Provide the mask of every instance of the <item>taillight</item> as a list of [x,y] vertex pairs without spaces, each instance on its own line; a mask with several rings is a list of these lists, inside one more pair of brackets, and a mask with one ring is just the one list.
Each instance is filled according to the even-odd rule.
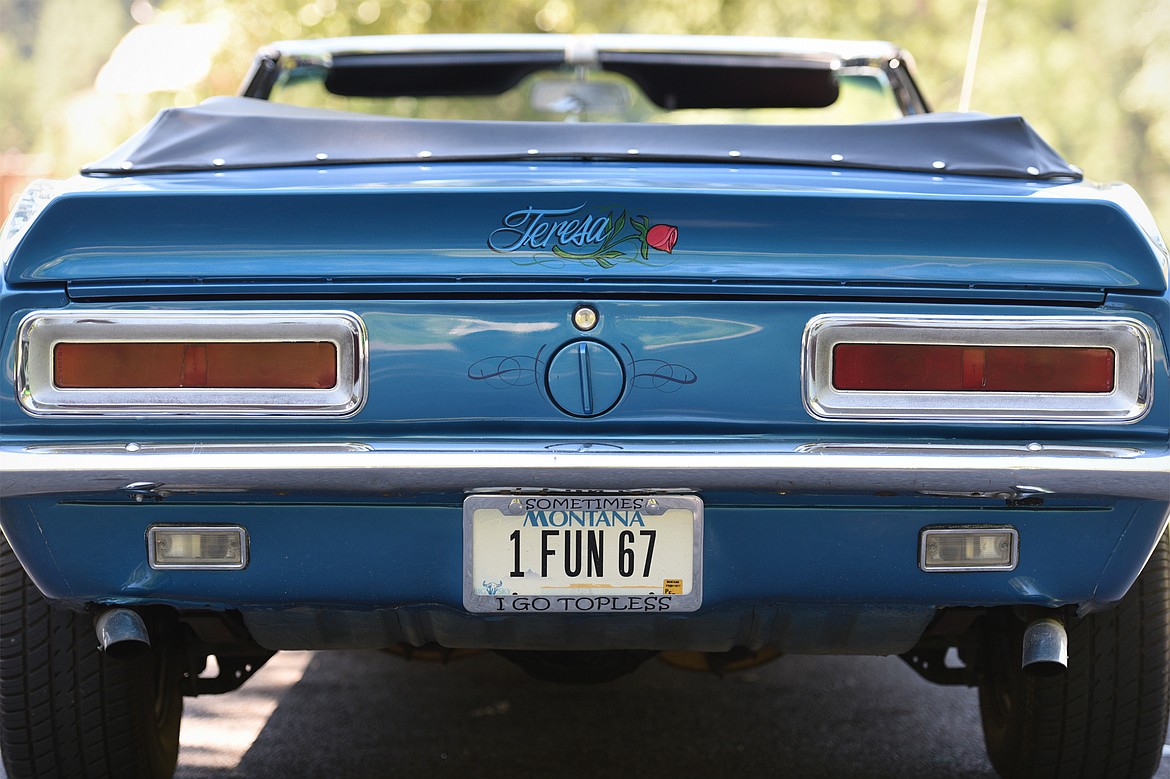
[[1125,317],[992,317],[889,315],[861,316],[828,314],[810,320],[804,335],[803,400],[808,411],[818,418],[899,421],[957,421],[976,419],[1010,422],[1132,422],[1144,417],[1151,405],[1154,335],[1143,322]]
[[337,384],[336,345],[326,342],[282,342],[162,343],[148,342],[93,343],[66,342],[55,345],[53,380],[55,387],[71,389],[91,388],[325,389]]
[[256,311],[117,311],[93,309],[75,312],[46,311],[29,314],[21,323],[18,334],[16,385],[20,403],[29,413],[119,416],[186,415],[225,416],[254,415],[349,415],[359,410],[366,396],[366,331],[360,318],[348,312]]
[[1107,393],[1113,391],[1115,356],[1111,349],[1087,347],[996,346],[970,346],[882,343],[838,343],[833,350],[833,387],[842,390],[928,391],[965,392]]

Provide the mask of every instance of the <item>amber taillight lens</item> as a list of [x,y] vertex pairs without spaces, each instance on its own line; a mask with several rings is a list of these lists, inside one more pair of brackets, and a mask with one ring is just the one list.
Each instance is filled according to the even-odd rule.
[[188,388],[229,389],[327,389],[337,386],[337,346],[330,342],[211,342],[207,343],[159,342],[61,342],[54,347],[53,384],[61,389],[165,389]]
[[1115,354],[1112,349],[1092,347],[986,346],[879,343],[839,343],[833,349],[833,385],[837,390],[1042,393],[1108,393],[1114,390]]

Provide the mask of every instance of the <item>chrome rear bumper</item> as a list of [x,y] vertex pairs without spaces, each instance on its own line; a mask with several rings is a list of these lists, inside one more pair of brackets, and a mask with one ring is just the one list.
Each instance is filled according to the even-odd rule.
[[1063,446],[860,444],[817,443],[793,445],[730,442],[612,443],[452,442],[390,444],[312,443],[267,445],[133,444],[118,446],[0,446],[0,493],[5,497],[120,492],[162,496],[179,493],[278,492],[400,496],[432,492],[531,489],[570,490],[706,491],[727,490],[829,494],[890,492],[1007,499],[1042,494],[1149,499],[1170,502],[1170,449]]

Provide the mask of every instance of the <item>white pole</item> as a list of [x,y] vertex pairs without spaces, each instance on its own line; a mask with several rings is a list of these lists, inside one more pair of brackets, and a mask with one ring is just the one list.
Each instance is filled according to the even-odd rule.
[[978,0],[971,33],[966,65],[959,104],[958,111],[964,113],[969,111],[970,102],[973,89],[978,56],[986,13],[989,0]]

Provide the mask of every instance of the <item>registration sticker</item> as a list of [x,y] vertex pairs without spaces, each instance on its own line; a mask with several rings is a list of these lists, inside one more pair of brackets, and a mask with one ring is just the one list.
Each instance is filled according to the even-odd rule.
[[686,495],[608,495],[574,493],[551,495],[474,495],[464,500],[464,605],[469,611],[484,613],[517,613],[604,612],[642,613],[685,612],[698,610],[702,597],[702,502],[698,497]]

